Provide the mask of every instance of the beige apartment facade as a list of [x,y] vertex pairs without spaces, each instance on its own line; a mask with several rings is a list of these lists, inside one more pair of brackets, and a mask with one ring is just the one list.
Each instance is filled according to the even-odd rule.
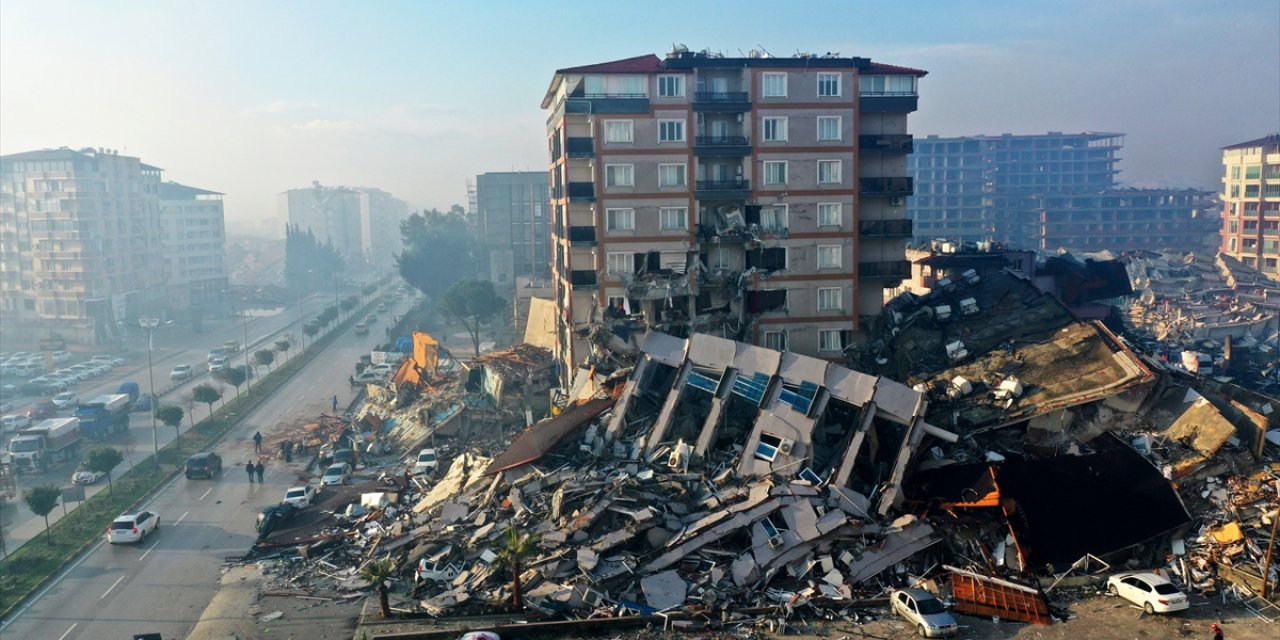
[[701,331],[766,347],[837,361],[859,340],[861,324],[881,310],[884,289],[911,275],[904,248],[912,230],[902,200],[912,193],[905,160],[912,147],[906,116],[917,108],[917,82],[925,71],[833,56],[728,58],[677,50],[662,60],[654,55],[558,70],[545,97],[552,197],[553,286],[558,313],[557,355],[568,368],[590,360],[592,326],[625,318],[624,334],[655,329],[683,337]]
[[1220,251],[1274,278],[1280,278],[1280,134],[1272,134],[1262,138],[1225,147],[1223,151],[1224,176],[1221,197],[1223,208]]

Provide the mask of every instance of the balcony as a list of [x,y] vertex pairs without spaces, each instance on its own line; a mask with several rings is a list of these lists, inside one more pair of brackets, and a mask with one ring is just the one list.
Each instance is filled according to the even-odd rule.
[[747,92],[706,92],[700,91],[695,93],[693,107],[694,112],[709,113],[739,113],[751,111],[751,103]]
[[597,242],[596,239],[596,229],[592,226],[572,226],[568,228],[568,239],[571,246],[595,246]]
[[861,153],[868,155],[893,155],[910,154],[913,150],[913,136],[909,134],[884,134],[880,135],[859,135],[859,149]]
[[873,238],[889,238],[910,237],[914,234],[912,220],[906,219],[897,219],[893,220],[864,220],[859,222],[859,236]]
[[594,157],[594,146],[592,137],[568,137],[566,147],[566,156],[572,159],[577,158],[590,158]]
[[591,202],[595,201],[594,183],[590,182],[569,182],[567,191],[568,197],[571,201]]
[[640,94],[589,94],[581,97],[572,97],[567,99],[565,105],[565,114],[641,114],[650,112],[650,102],[647,96]]
[[918,95],[912,94],[880,93],[860,94],[859,103],[860,110],[865,113],[908,113],[915,112],[918,108]]
[[871,262],[859,262],[858,279],[889,280],[895,280],[899,281],[911,277],[911,263],[906,260],[897,260],[893,261]]
[[860,178],[860,194],[866,196],[893,196],[900,197],[913,195],[913,177],[880,177],[878,178]]
[[750,197],[751,192],[750,181],[745,179],[732,179],[730,180],[697,180],[695,184],[695,196],[700,199],[736,199],[741,200]]
[[743,136],[695,136],[695,154],[703,156],[733,156],[744,157],[751,154],[751,146],[747,137]]
[[598,288],[597,272],[593,270],[574,270],[569,272],[570,278],[570,286],[577,289],[582,289],[586,290]]

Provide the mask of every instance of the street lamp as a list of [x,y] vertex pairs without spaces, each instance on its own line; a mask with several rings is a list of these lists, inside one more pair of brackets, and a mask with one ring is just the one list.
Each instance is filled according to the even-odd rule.
[[156,415],[158,407],[158,399],[154,391],[154,380],[152,355],[154,331],[159,324],[159,319],[153,318],[139,318],[139,325],[147,330],[147,342],[150,409],[153,432],[153,446],[155,454],[155,462],[159,467]]

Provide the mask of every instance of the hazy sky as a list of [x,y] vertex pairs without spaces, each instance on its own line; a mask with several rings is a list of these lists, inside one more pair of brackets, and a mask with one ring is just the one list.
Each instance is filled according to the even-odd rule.
[[1220,147],[1280,130],[1280,0],[898,2],[662,1],[624,5],[586,0],[502,2],[163,1],[159,2],[0,0],[0,154],[57,146],[114,148],[166,169],[165,178],[226,193],[228,225],[273,219],[276,193],[312,182],[382,187],[419,208],[465,202],[465,179],[487,171],[546,170],[545,115],[539,104],[555,69],[651,53],[663,55],[674,43],[736,55],[761,46],[776,56],[832,52],[929,70],[909,129],[917,136],[1099,130],[1126,133],[1121,180],[1217,189],[1220,176]]

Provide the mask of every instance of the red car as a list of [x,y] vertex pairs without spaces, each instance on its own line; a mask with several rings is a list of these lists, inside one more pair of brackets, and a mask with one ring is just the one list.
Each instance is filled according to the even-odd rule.
[[28,410],[27,415],[33,420],[40,420],[52,418],[56,418],[58,414],[58,407],[51,402],[47,401],[38,403]]

